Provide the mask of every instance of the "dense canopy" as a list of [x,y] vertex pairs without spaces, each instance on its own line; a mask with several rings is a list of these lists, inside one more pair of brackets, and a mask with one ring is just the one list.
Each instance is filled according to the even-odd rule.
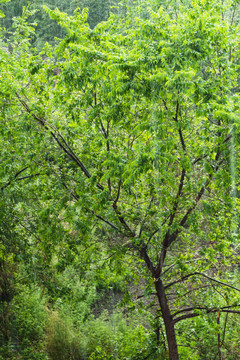
[[190,1],[111,1],[35,1],[30,5],[12,0],[1,4],[6,16],[2,21],[0,52],[0,150],[1,154],[0,179],[1,196],[0,201],[0,359],[106,360],[117,359],[192,359],[236,359],[240,356],[238,323],[240,314],[239,253],[239,99],[239,5],[237,1],[194,0]]

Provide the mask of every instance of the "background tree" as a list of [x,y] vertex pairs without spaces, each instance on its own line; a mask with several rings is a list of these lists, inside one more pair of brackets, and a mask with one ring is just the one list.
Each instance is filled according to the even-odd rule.
[[36,24],[36,32],[34,37],[31,42],[40,49],[43,46],[45,42],[54,43],[54,38],[63,38],[65,34],[62,27],[59,26],[56,22],[51,19],[43,9],[43,5],[47,6],[52,10],[56,8],[67,13],[72,15],[76,8],[87,8],[89,9],[87,21],[92,29],[100,22],[108,19],[112,7],[117,5],[119,1],[86,0],[77,1],[79,0],[50,0],[46,1],[42,0],[37,0],[30,2],[27,0],[10,0],[12,1],[0,4],[2,10],[5,15],[0,21],[1,26],[6,29],[8,38],[11,37],[11,33],[13,32],[13,18],[22,16],[22,9],[25,7],[32,11],[29,21]]

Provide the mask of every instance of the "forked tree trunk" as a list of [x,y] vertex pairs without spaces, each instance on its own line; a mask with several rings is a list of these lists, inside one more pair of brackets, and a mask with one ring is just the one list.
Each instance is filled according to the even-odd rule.
[[167,301],[165,290],[162,282],[160,278],[155,282],[155,286],[157,294],[158,299],[162,313],[163,318],[167,337],[168,346],[169,352],[169,356],[170,360],[179,360],[179,356],[178,351],[176,337],[174,325],[170,311]]

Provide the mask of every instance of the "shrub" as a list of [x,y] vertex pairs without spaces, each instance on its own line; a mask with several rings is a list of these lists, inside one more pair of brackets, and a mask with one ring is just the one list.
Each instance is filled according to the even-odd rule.
[[84,359],[81,348],[81,344],[79,340],[79,334],[75,333],[70,319],[61,317],[57,311],[55,311],[50,315],[48,324],[47,337],[47,349],[50,359],[54,360],[58,359],[59,360],[80,360]]
[[12,314],[12,325],[14,336],[11,340],[13,345],[13,353],[16,353],[16,359],[33,360],[43,360],[48,359],[44,346],[45,334],[44,334],[47,315],[46,310],[45,301],[41,294],[41,290],[37,288],[33,288],[23,287],[14,298],[11,306]]

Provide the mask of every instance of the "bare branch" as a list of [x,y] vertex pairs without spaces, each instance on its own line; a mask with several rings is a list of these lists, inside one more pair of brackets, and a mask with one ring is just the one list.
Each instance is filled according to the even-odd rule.
[[173,321],[173,324],[175,324],[180,321],[183,320],[199,316],[201,314],[194,313],[190,313],[192,314],[187,314],[179,317]]
[[[218,338],[218,350],[219,358],[220,360],[222,359],[221,344],[220,332],[219,330],[217,336]],[[221,328],[219,328],[220,324],[220,311],[218,311],[217,314],[217,324],[219,329]]]
[[17,176],[21,174],[23,172],[29,167],[27,165],[26,167],[22,169],[15,174],[15,178],[17,178]]
[[106,140],[108,136],[106,130],[107,129],[105,129],[103,124],[101,118],[99,118],[100,122],[103,135]]
[[224,327],[223,332],[221,345],[223,346],[225,339],[226,330],[228,317],[228,313],[226,313],[226,315],[224,323]]
[[[19,100],[27,111],[28,113],[32,115],[34,119],[48,131],[49,131],[51,135],[54,139],[59,145],[62,150],[78,165],[87,178],[91,178],[91,175],[86,168],[82,162],[73,151],[69,146],[63,137],[58,130],[47,124],[46,120],[36,115],[29,107],[20,97],[18,94],[16,94]],[[113,206],[113,208],[118,217],[119,221],[121,222],[125,229],[129,234],[130,237],[134,237],[135,235],[130,228],[126,222],[118,209],[117,205],[114,201]],[[104,190],[104,187],[99,183],[95,184],[100,190]]]
[[79,199],[78,195],[70,189],[69,188],[64,181],[63,183],[62,181],[63,186],[68,190],[70,194],[74,199],[76,201],[80,200]]
[[199,272],[195,272],[187,275],[178,280],[174,281],[171,283],[165,286],[165,290],[178,283],[182,282],[186,280],[190,277],[199,275],[204,277],[211,281],[213,281],[223,286],[225,286],[233,289],[240,292],[240,289],[224,282],[213,278],[203,273]]
[[[172,243],[176,240],[178,236],[181,232],[183,227],[185,226],[187,221],[190,214],[194,211],[203,195],[204,195],[205,191],[210,183],[214,174],[218,171],[220,167],[224,160],[220,160],[214,169],[214,170],[215,171],[210,173],[208,178],[205,183],[201,188],[196,197],[194,201],[194,203],[186,212],[179,224],[179,226],[171,235],[170,233],[170,229],[168,229],[162,244],[162,248],[159,260],[158,266],[156,270],[156,277],[159,277],[161,275],[162,269],[164,262],[166,256],[167,250]],[[221,154],[220,150],[218,150],[215,157],[215,161],[216,163],[219,159]],[[223,143],[226,143],[231,137],[231,135],[228,135],[224,141]]]
[[35,177],[40,175],[40,173],[35,173],[37,174],[34,174],[22,177],[16,179],[16,181],[18,181],[26,179]]
[[162,100],[166,111],[167,110],[168,112],[168,107],[165,100],[163,98]]
[[[192,164],[194,165],[200,161],[204,159],[209,155],[207,154],[200,156],[194,160]],[[232,137],[232,134],[229,134],[225,139],[223,142],[223,144],[227,143]],[[216,161],[216,158],[215,159]]]
[[159,278],[161,274],[163,266],[167,251],[169,244],[168,246],[170,234],[169,228],[163,240],[162,247],[158,264],[155,275],[156,278]]
[[[236,9],[237,3],[237,1],[234,5],[233,12],[231,18],[230,27],[232,27],[234,19]],[[230,59],[228,60],[231,60],[231,56]]]
[[[211,308],[213,309],[202,308],[202,310],[205,310],[207,314],[210,313],[215,313],[219,311],[222,312],[238,314],[240,314],[240,310],[227,309],[221,308]],[[190,313],[192,314],[186,314],[179,317],[174,320],[173,319],[173,324],[175,324],[180,321],[183,320],[190,318],[196,317],[201,315],[203,314],[194,313]],[[196,310],[199,308],[195,308]],[[235,305],[238,306],[240,305]]]
[[180,310],[172,314],[172,317],[174,317],[179,314],[185,312],[187,312],[195,310],[208,310],[210,313],[210,311],[219,310],[224,311],[222,310],[230,309],[238,307],[240,307],[240,305],[227,305],[229,306],[224,306],[219,308],[219,307],[212,308],[210,309],[205,306],[195,306],[183,309]]
[[202,160],[208,156],[206,155],[202,155],[204,156],[201,156],[197,158],[193,161],[193,165],[194,165],[198,162]]

